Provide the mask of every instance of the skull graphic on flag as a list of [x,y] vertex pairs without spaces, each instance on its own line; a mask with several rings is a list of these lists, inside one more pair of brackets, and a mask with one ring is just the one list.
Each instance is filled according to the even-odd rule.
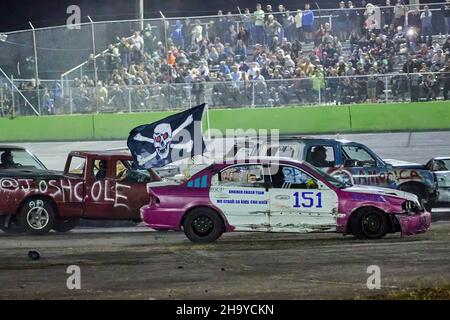
[[[161,167],[175,161],[194,156],[203,153],[205,148],[202,131],[202,117],[205,104],[199,106],[148,125],[142,125],[132,130],[128,139],[128,146],[138,167],[147,169]],[[179,140],[182,135],[182,141]],[[182,156],[179,155],[182,150]]]

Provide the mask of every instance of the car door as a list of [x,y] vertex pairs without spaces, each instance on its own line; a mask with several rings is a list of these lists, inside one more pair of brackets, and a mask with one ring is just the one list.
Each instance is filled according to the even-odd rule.
[[269,231],[269,193],[265,186],[262,170],[262,166],[258,164],[247,164],[243,165],[231,165],[212,177],[210,192],[210,201],[221,210],[230,225],[234,226],[236,231]]
[[296,167],[289,165],[280,165],[277,170],[271,170],[270,178],[272,185],[269,192],[270,202],[270,227],[272,231],[279,232],[306,232],[330,230],[335,230],[338,206],[338,198],[336,193],[321,182],[304,171]]
[[[96,159],[90,159],[86,163],[85,186],[85,197],[83,206],[84,208],[84,217],[96,219],[114,219],[113,212],[115,201],[115,195],[114,193],[115,183],[113,179],[111,179],[111,172],[112,170],[110,162],[105,158],[100,157]],[[106,162],[106,167],[102,169],[105,170],[103,174],[99,174],[101,161]]]
[[386,165],[366,148],[364,146],[357,144],[343,144],[341,147],[341,151],[344,162],[344,169],[352,174],[352,183],[359,185],[372,185],[386,187],[394,187],[395,181],[390,181],[390,176]]
[[132,162],[125,159],[115,159],[114,181],[114,185],[112,187],[112,195],[114,196],[113,215],[115,219],[140,219],[140,208],[149,203],[149,196],[147,192],[146,184],[153,181],[150,175],[146,170],[138,170],[133,168]]

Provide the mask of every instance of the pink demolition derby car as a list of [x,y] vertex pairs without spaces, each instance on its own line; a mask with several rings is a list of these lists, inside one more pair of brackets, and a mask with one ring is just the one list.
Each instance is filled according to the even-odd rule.
[[155,182],[147,185],[151,203],[141,208],[141,218],[149,227],[159,230],[183,230],[191,241],[201,243],[211,242],[219,238],[223,232],[241,231],[290,232],[327,232],[332,231],[344,234],[352,234],[358,238],[373,239],[382,238],[385,234],[399,232],[404,236],[426,232],[430,228],[431,214],[425,211],[415,195],[397,190],[364,186],[353,186],[339,181],[307,163],[288,159],[272,158],[256,158],[243,161],[216,163],[198,172],[188,180],[181,183],[171,182]]

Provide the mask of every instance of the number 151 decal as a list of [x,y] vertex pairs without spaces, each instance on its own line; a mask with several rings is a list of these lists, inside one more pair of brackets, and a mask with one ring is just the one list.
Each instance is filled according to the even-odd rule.
[[315,195],[314,192],[296,192],[294,193],[295,201],[294,208],[311,208],[313,207],[318,208],[322,208],[322,194],[323,193],[319,192]]

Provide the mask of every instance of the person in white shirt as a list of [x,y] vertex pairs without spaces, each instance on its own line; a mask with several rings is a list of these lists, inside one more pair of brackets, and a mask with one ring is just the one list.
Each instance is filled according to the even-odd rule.
[[192,30],[192,44],[199,44],[203,39],[203,28],[201,25],[200,20],[196,20],[195,23],[195,25]]

